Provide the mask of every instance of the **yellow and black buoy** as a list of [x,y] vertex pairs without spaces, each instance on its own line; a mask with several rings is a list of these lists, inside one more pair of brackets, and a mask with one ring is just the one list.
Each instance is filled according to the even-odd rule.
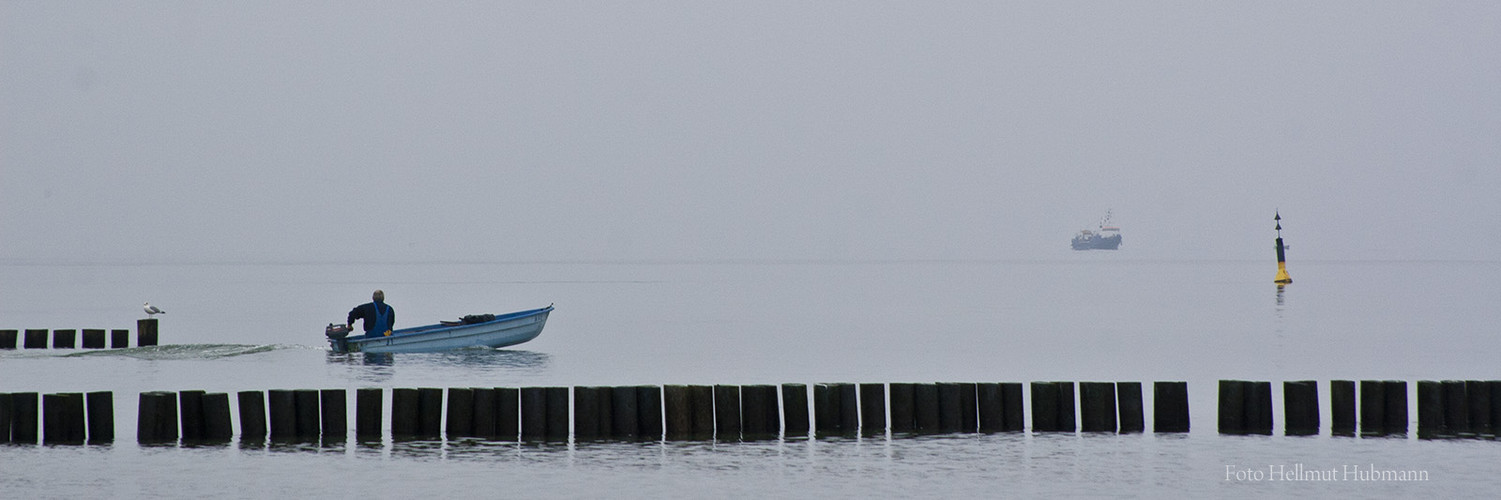
[[1286,270],[1285,257],[1285,246],[1282,238],[1280,234],[1281,229],[1280,222],[1280,211],[1273,217],[1276,222],[1277,237],[1275,241],[1275,245],[1278,269],[1274,282],[1280,285],[1291,284],[1292,280]]

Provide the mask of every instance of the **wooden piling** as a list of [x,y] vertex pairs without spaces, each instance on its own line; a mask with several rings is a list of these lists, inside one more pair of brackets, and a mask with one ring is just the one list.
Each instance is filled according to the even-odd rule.
[[570,391],[568,387],[546,387],[545,391],[547,402],[547,424],[546,441],[567,443],[570,436],[570,423],[569,415],[570,411],[569,398]]
[[1086,432],[1099,432],[1114,433],[1118,431],[1116,396],[1115,384],[1111,382],[1079,382],[1079,395],[1081,410],[1081,431]]
[[1116,387],[1119,416],[1119,433],[1141,433],[1145,431],[1144,408],[1142,396],[1142,382],[1117,382]]
[[35,445],[39,442],[39,394],[34,392],[12,393],[10,399],[10,414],[11,424],[10,431],[11,435],[10,442],[14,443]]
[[415,439],[419,434],[421,414],[420,394],[417,388],[392,388],[392,434],[393,440],[406,440]]
[[18,334],[18,330],[10,329],[0,330],[0,350],[14,350],[17,346]]
[[442,426],[442,417],[444,402],[444,392],[442,388],[418,388],[419,409],[418,432],[417,436],[421,439],[435,440],[441,438]]
[[838,398],[840,410],[839,414],[840,418],[839,431],[842,435],[851,436],[855,435],[860,427],[860,410],[858,398],[858,385],[851,383],[838,383],[833,384],[838,392]]
[[712,389],[715,417],[715,440],[722,442],[734,442],[740,440],[742,431],[741,399],[741,391],[739,386],[731,385],[714,385]]
[[1492,435],[1501,437],[1501,381],[1487,381],[1491,395],[1491,409]]
[[938,383],[937,386],[939,399],[938,404],[939,417],[938,428],[939,433],[953,433],[962,431],[964,420],[961,383]]
[[472,435],[483,439],[492,440],[497,437],[496,425],[497,421],[496,417],[497,405],[495,398],[496,390],[492,388],[484,388],[476,387],[470,389],[473,401],[473,414],[471,422]]
[[1244,418],[1245,432],[1252,434],[1272,435],[1274,426],[1273,409],[1273,399],[1270,381],[1253,381],[1246,383],[1246,398],[1245,406],[1246,413]]
[[966,433],[973,433],[978,432],[978,383],[967,382],[965,383],[959,383],[960,397],[960,431]]
[[997,383],[978,383],[977,388],[977,398],[978,430],[983,433],[1001,432],[1004,428],[1004,405],[1002,397],[1001,385]]
[[112,329],[110,332],[110,346],[112,349],[127,348],[129,347],[129,329]]
[[1218,396],[1219,403],[1218,412],[1218,431],[1222,434],[1241,434],[1245,432],[1245,421],[1244,423],[1246,397],[1245,392],[1246,383],[1242,381],[1230,380],[1220,380]]
[[240,420],[240,440],[242,444],[265,441],[267,434],[267,412],[264,392],[259,391],[242,391],[237,394],[238,409]]
[[890,427],[893,435],[905,434],[915,432],[917,428],[916,419],[915,390],[915,384],[909,383],[889,383],[891,420]]
[[667,385],[663,387],[662,397],[665,410],[665,418],[666,422],[665,431],[666,439],[670,441],[691,439],[692,433],[692,406],[687,385]]
[[1364,436],[1376,436],[1385,435],[1385,418],[1384,411],[1386,407],[1384,387],[1380,381],[1368,380],[1363,380],[1359,383],[1360,433]]
[[859,385],[860,417],[860,432],[866,436],[881,436],[886,434],[886,385],[881,383],[865,383]]
[[[113,442],[115,436],[113,399],[111,391],[97,391],[86,394],[88,444],[105,444]],[[0,428],[0,434],[8,433],[8,420]],[[0,404],[0,413],[5,413],[6,408]],[[6,442],[1,438],[0,442]]]
[[1316,381],[1284,381],[1284,435],[1291,436],[1299,436],[1318,435],[1320,427],[1319,405]]
[[600,438],[600,429],[598,401],[599,387],[573,387],[573,435],[575,442],[593,441]]
[[781,430],[781,416],[777,396],[777,386],[771,385],[750,385],[741,387],[742,407],[742,437],[746,440],[775,439]]
[[913,393],[913,403],[914,415],[913,419],[915,432],[924,434],[939,433],[941,424],[940,405],[940,392],[938,383],[921,383],[912,385]]
[[842,424],[840,395],[838,389],[832,384],[815,384],[813,390],[814,430],[818,436],[825,436],[836,435],[840,433],[840,425]]
[[233,439],[233,430],[228,393],[207,393],[202,396],[201,402],[203,417],[203,441],[211,443],[227,443]]
[[358,388],[356,392],[356,439],[360,441],[380,441],[382,436],[383,404],[383,388]]
[[613,396],[614,388],[609,386],[601,386],[595,388],[595,406],[597,410],[597,439],[604,440],[614,439],[612,426],[613,416]]
[[1004,431],[1011,432],[1025,432],[1025,410],[1023,392],[1023,383],[1012,382],[1001,384],[1004,418]]
[[1059,406],[1059,399],[1058,386],[1050,382],[1031,382],[1032,432],[1055,432],[1060,430],[1058,410]]
[[42,439],[43,443],[48,445],[71,444],[84,444],[86,436],[83,395],[79,393],[65,393],[61,394],[44,394],[42,398],[43,434]]
[[1075,386],[1074,382],[1059,381],[1054,383],[1058,388],[1058,417],[1057,424],[1060,432],[1072,433],[1077,430]]
[[179,414],[181,422],[181,437],[184,443],[197,443],[204,439],[205,430],[203,398],[206,392],[202,390],[187,390],[178,392]]
[[782,406],[784,410],[783,423],[783,435],[788,438],[808,436],[810,423],[809,404],[806,384],[801,384],[790,383],[781,385],[782,399]]
[[663,411],[664,393],[663,387],[647,385],[648,386],[637,386],[635,390],[637,397],[637,421],[639,426],[638,439],[657,441],[664,439],[664,415]]
[[546,389],[541,387],[525,387],[519,389],[520,403],[520,418],[521,440],[533,442],[541,442],[547,438],[547,423],[548,407]]
[[1444,405],[1443,390],[1440,382],[1420,379],[1417,383],[1418,413],[1418,437],[1423,440],[1441,436],[1445,420],[1444,415]]
[[474,429],[475,411],[476,404],[474,391],[470,388],[447,388],[447,410],[445,430],[448,440],[454,440],[460,437],[475,437]]
[[154,346],[158,345],[158,319],[141,319],[137,321],[137,346]]
[[76,344],[77,330],[73,329],[58,329],[53,331],[53,348],[65,348],[70,349],[75,348]]
[[12,397],[10,393],[0,393],[0,444],[7,444],[11,442],[12,422]]
[[612,435],[615,439],[625,440],[629,441],[638,439],[641,435],[640,423],[638,419],[640,412],[638,408],[638,396],[636,387],[624,386],[626,387],[614,387],[611,392],[611,404],[612,416],[610,424]]
[[1383,382],[1385,395],[1385,433],[1406,435],[1408,431],[1408,424],[1409,420],[1407,398],[1407,385],[1405,381],[1389,380]]
[[341,443],[346,441],[349,429],[347,412],[348,408],[347,395],[345,389],[325,389],[318,391],[319,397],[321,420],[321,429],[322,443]]
[[1488,383],[1483,381],[1465,381],[1465,387],[1466,397],[1468,404],[1470,431],[1477,435],[1493,435],[1491,416],[1491,401],[1494,396]]
[[82,329],[82,347],[85,349],[102,349],[106,347],[106,331],[103,329]]
[[1153,401],[1154,407],[1154,418],[1153,433],[1166,433],[1189,432],[1190,427],[1188,395],[1185,381],[1156,381],[1154,385]]
[[1356,434],[1356,385],[1354,381],[1346,380],[1333,380],[1330,384],[1331,424],[1331,433],[1335,436],[1352,436]]
[[178,437],[177,395],[171,392],[152,391],[141,393],[139,397],[138,414],[138,442],[142,444],[153,444],[172,443],[177,441]]
[[692,440],[713,440],[715,419],[713,405],[713,395],[712,386],[702,385],[690,385],[688,388],[692,406]]
[[298,441],[307,442],[316,442],[320,439],[321,427],[320,402],[319,390],[311,389],[299,389],[293,391],[295,399],[296,411],[296,437]]
[[24,349],[43,349],[47,348],[48,329],[26,329],[24,332]]
[[519,440],[521,431],[521,404],[520,395],[521,391],[519,388],[499,387],[495,389],[496,409],[496,440],[513,442]]
[[1444,422],[1443,433],[1452,436],[1464,436],[1470,434],[1469,417],[1469,408],[1465,381],[1447,380],[1441,383],[1443,391],[1444,409]]

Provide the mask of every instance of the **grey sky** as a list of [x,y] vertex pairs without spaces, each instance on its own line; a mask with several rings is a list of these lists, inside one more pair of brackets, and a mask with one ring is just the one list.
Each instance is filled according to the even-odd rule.
[[1126,240],[1118,258],[1270,259],[1273,210],[1281,209],[1293,259],[1493,259],[1501,232],[1501,3],[1468,2],[5,2],[0,7],[0,262],[316,260],[1032,259],[1073,258],[1066,240],[1113,208]]

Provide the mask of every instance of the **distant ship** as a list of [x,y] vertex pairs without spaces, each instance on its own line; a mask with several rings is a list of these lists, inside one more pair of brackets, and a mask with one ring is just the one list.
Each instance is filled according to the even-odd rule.
[[1071,243],[1073,250],[1117,250],[1122,241],[1119,227],[1109,225],[1111,216],[1109,210],[1106,215],[1099,224],[1098,231],[1082,230],[1073,238]]

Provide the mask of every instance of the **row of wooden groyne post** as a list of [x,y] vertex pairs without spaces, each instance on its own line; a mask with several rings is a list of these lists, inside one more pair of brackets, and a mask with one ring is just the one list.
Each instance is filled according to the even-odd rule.
[[[0,349],[15,349],[19,346],[28,349],[47,349],[51,338],[50,347],[56,349],[71,349],[78,348],[79,333],[82,332],[82,349],[125,348],[130,347],[130,331],[126,329],[56,329],[52,330],[44,329],[0,329]],[[158,319],[142,319],[137,321],[137,346],[158,346]]]
[[[391,437],[396,440],[478,439],[529,442],[752,440],[817,436],[866,436],[1012,432],[1024,431],[1027,408],[1033,433],[1144,433],[1141,382],[1030,382],[1030,408],[1024,407],[1022,383],[919,383],[736,385],[692,385],[593,387],[461,388],[398,388],[390,390]],[[114,441],[112,392],[50,394],[0,392],[0,443],[94,444]],[[245,391],[237,393],[241,442],[341,442],[347,438],[349,400],[345,389]],[[228,393],[182,392],[144,392],[139,395],[137,441],[144,444],[230,442],[234,437]],[[1418,381],[1418,436],[1422,438],[1501,435],[1501,381]],[[1406,435],[1409,426],[1406,381],[1343,381],[1330,382],[1331,435]],[[1221,380],[1218,389],[1218,431],[1224,434],[1271,434],[1274,426],[1271,382]],[[1321,430],[1319,391],[1315,381],[1283,382],[1285,435],[1317,435]],[[1186,382],[1153,383],[1153,433],[1173,433],[1190,431]],[[385,388],[355,389],[354,435],[362,442],[384,439]]]

